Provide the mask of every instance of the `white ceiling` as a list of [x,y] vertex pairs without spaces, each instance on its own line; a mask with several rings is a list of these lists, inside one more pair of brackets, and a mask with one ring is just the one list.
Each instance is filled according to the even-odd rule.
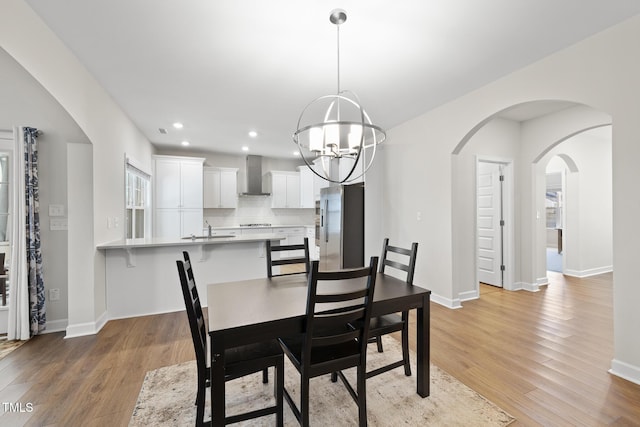
[[[190,150],[241,153],[241,145],[250,146],[250,153],[291,158],[296,147],[291,140],[299,114],[306,105],[318,96],[337,92],[336,30],[327,17],[336,6],[347,10],[348,21],[340,27],[341,47],[341,87],[356,92],[373,121],[384,128],[392,127],[639,13],[639,0],[406,0],[401,2],[361,0],[324,1],[262,0],[114,0],[104,1],[68,0],[26,0],[87,68],[156,146],[178,148],[182,139],[191,141]],[[534,111],[513,111],[512,119],[521,120],[548,111],[537,107]],[[185,124],[179,132],[170,126],[177,120]],[[257,139],[248,138],[249,129],[258,131]],[[168,135],[161,135],[157,128],[167,128]]]

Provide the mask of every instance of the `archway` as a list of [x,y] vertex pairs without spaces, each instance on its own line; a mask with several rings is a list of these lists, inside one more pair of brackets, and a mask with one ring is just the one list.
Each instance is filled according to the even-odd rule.
[[[514,234],[510,256],[514,263],[505,266],[512,278],[510,282],[505,284],[505,289],[516,290],[522,289],[534,291],[547,282],[546,265],[545,223],[542,219],[543,210],[538,206],[538,188],[544,188],[544,174],[540,175],[537,170],[541,159],[560,143],[587,130],[612,124],[610,116],[586,106],[567,101],[545,100],[519,104],[495,113],[481,122],[468,132],[452,152],[453,186],[452,184],[454,292],[460,302],[480,297],[477,277],[478,247],[475,188],[475,159],[488,156],[507,162],[513,162],[514,168],[514,202],[512,222]],[[539,201],[544,207],[544,191]]]
[[[563,217],[560,222],[562,231],[563,273],[570,276],[583,277],[612,271],[612,149],[611,126],[601,126],[584,130],[565,139],[546,152],[534,166],[537,174],[543,174],[547,178],[535,182],[548,182],[548,174],[550,170],[562,173],[564,197]],[[548,192],[548,185],[536,191],[537,208],[545,213],[545,228],[539,236],[539,259],[547,259],[546,247],[551,236],[549,228],[546,203],[544,193]],[[549,270],[548,263],[544,269]]]

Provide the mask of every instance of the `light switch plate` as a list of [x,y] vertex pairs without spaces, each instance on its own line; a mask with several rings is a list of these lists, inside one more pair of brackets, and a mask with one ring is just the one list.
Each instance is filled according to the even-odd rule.
[[50,204],[49,207],[49,216],[51,217],[55,217],[64,216],[64,205],[58,204]]

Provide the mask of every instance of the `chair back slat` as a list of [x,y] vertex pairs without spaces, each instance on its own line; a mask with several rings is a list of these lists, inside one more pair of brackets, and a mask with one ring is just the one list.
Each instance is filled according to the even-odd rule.
[[367,294],[367,289],[361,289],[351,292],[347,292],[332,294],[316,294],[316,303],[327,303],[347,301],[365,297]]
[[[406,280],[407,283],[412,284],[414,276],[418,246],[418,242],[412,242],[411,249],[407,249],[389,245],[389,239],[385,238],[383,242],[383,246],[379,272],[385,273],[385,267],[391,267],[403,271],[407,273]],[[396,260],[388,259],[388,254],[389,252],[400,255],[409,257],[405,263]]]
[[317,330],[326,330],[337,329],[345,325],[358,321],[364,314],[364,310],[362,307],[350,308],[347,310],[334,311],[330,313],[326,312],[321,314],[317,314],[314,321],[316,325],[314,325]]
[[323,347],[340,344],[346,341],[351,341],[359,339],[361,333],[357,330],[350,330],[338,335],[318,336],[312,338],[312,347]]
[[176,262],[183,296],[196,356],[197,363],[199,369],[206,367],[207,341],[208,329],[204,317],[188,253],[183,251],[184,261],[178,260]]
[[[308,294],[305,338],[302,352],[303,364],[309,366],[314,348],[343,344],[351,341],[358,344],[362,364],[366,359],[366,347],[376,274],[378,258],[372,257],[369,266],[364,268],[333,271],[319,272],[319,261],[312,261],[308,281]],[[330,282],[335,282],[331,288],[334,292],[324,288],[322,294],[317,293],[319,288]]]
[[[302,244],[286,245],[273,245],[271,240],[266,241],[267,274],[269,278],[277,276],[283,276],[303,273],[308,274],[310,269],[310,256],[308,238],[305,237]],[[298,272],[279,273],[277,274],[273,272],[273,267],[285,265],[292,265],[295,264],[299,264],[304,266],[304,271]],[[278,259],[273,259],[273,253],[278,253],[285,251],[302,251],[303,255]]]

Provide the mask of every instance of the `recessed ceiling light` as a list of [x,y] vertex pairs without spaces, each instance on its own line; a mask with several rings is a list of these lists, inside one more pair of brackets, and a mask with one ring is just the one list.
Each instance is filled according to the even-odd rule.
[[183,124],[179,122],[175,122],[174,124],[173,122],[173,127],[176,129],[181,129],[183,128]]
[[257,136],[257,132],[252,130],[253,131],[249,131],[248,135],[252,138],[256,138]]
[[242,149],[242,151],[249,151],[249,147],[245,146],[243,146]]
[[182,146],[189,146],[190,144],[190,142],[186,140],[183,140],[181,143]]
[[298,151],[294,151],[293,154],[295,156],[299,156],[300,154],[300,152]]

